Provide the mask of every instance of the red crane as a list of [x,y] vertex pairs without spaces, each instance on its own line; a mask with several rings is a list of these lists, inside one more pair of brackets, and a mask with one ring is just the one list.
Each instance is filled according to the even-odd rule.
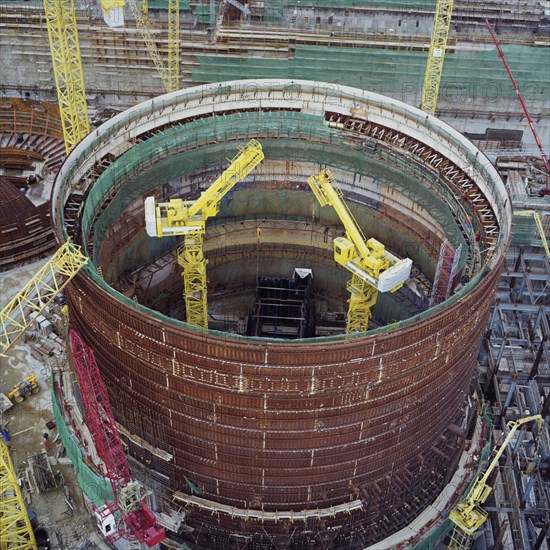
[[115,500],[111,503],[107,503],[105,508],[98,512],[102,518],[119,513],[125,522],[108,539],[110,543],[122,537],[129,538],[133,536],[141,543],[143,542],[150,548],[166,538],[164,529],[157,524],[154,514],[149,508],[141,494],[140,487],[132,478],[104,383],[102,379],[92,350],[84,342],[75,330],[71,330],[70,337],[73,359],[84,404],[86,421],[98,454],[105,466],[105,474],[110,480]]
[[485,18],[485,24],[490,33],[499,55],[503,62],[512,84],[515,90],[524,112],[540,152],[544,165],[546,173],[546,189],[540,192],[540,196],[550,195],[549,180],[550,182],[550,163],[546,155],[525,103],[522,97],[517,84],[514,78],[503,51],[494,32],[491,27],[489,21]]

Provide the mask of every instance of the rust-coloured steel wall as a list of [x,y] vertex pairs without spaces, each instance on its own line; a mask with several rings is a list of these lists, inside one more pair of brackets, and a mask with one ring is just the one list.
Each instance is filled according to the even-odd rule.
[[159,439],[173,456],[171,488],[189,492],[184,476],[200,488],[203,498],[244,508],[272,510],[326,507],[367,495],[368,511],[361,522],[374,540],[381,517],[397,511],[404,521],[420,511],[427,499],[421,497],[423,488],[433,497],[445,479],[454,450],[451,440],[446,448],[441,436],[455,419],[468,390],[479,342],[499,272],[495,270],[475,291],[450,308],[407,329],[345,342],[304,345],[242,342],[179,330],[137,314],[101,291],[83,276],[78,276],[70,292],[71,317],[78,331],[96,352],[121,424],[138,427],[141,436],[155,446]]
[[[156,490],[157,504],[186,506],[186,543],[193,548],[335,548],[363,548],[407,526],[439,493],[454,472],[465,439],[460,436],[475,362],[506,248],[511,214],[503,183],[489,161],[456,131],[422,112],[391,99],[344,87],[323,88],[312,82],[256,81],[253,95],[242,96],[247,83],[229,83],[223,96],[204,86],[158,98],[117,117],[78,145],[61,171],[53,194],[54,214],[62,240],[68,234],[62,215],[77,181],[85,181],[108,152],[114,169],[103,180],[102,194],[84,204],[88,232],[80,236],[91,252],[93,224],[102,222],[103,201],[112,209],[127,190],[134,199],[164,182],[145,177],[148,187],[125,189],[127,170],[117,167],[117,158],[138,141],[152,139],[151,127],[176,129],[188,136],[186,124],[215,112],[220,100],[231,113],[241,108],[260,113],[271,101],[275,110],[301,111],[334,130],[320,138],[341,144],[344,151],[368,136],[403,163],[425,162],[439,178],[426,180],[428,193],[443,193],[456,207],[450,216],[468,211],[460,230],[469,243],[470,284],[443,305],[408,322],[359,337],[320,339],[293,343],[250,339],[189,328],[118,296],[87,269],[77,275],[68,289],[71,322],[96,354],[134,464]],[[301,94],[289,96],[285,85],[299,86]],[[425,201],[417,208],[436,218]],[[429,226],[433,219],[417,216],[417,223]]]

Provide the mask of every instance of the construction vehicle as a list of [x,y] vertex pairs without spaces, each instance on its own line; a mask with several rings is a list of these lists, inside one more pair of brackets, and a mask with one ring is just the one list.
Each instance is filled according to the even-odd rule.
[[465,499],[452,510],[449,517],[453,524],[454,528],[448,548],[452,550],[466,550],[471,546],[472,536],[483,524],[487,519],[488,513],[483,509],[483,505],[487,500],[492,491],[492,487],[488,483],[490,477],[497,465],[501,456],[513,438],[518,428],[532,421],[537,422],[537,438],[540,433],[543,425],[543,419],[541,415],[533,415],[513,421],[507,423],[509,432],[492,459],[484,473],[473,483]]
[[346,237],[338,237],[334,239],[334,260],[352,273],[352,278],[348,283],[347,288],[350,293],[346,333],[363,332],[367,330],[369,321],[372,316],[372,309],[376,303],[378,292],[396,292],[410,276],[413,261],[407,258],[401,260],[386,250],[384,245],[374,238],[366,239],[343,199],[343,193],[336,185],[329,169],[324,169],[318,175],[309,177],[307,181],[321,206],[329,205],[334,208],[346,230]]
[[[107,392],[92,350],[82,339],[76,331],[71,330],[70,337],[72,354],[84,405],[86,422],[99,457],[103,462],[105,475],[110,481],[114,497],[113,501],[95,510],[100,526],[109,543],[113,543],[120,538],[135,539],[140,543],[144,543],[151,548],[166,538],[164,529],[157,524],[155,517],[145,501],[146,496],[138,483],[133,481]],[[123,521],[117,521],[121,516]]]
[[245,177],[263,160],[264,156],[260,143],[253,139],[230,161],[230,165],[198,199],[189,201],[178,199],[172,199],[168,202],[156,203],[154,197],[146,197],[145,202],[145,221],[147,234],[152,237],[183,236],[183,242],[178,251],[178,263],[183,268],[184,286],[184,295],[186,310],[186,320],[190,324],[208,329],[207,307],[206,262],[203,253],[203,238],[207,219],[216,215],[222,198],[240,181]]
[[16,403],[20,403],[24,401],[28,396],[32,394],[36,394],[40,392],[40,387],[36,375],[33,374],[27,377],[20,383],[15,385],[11,392],[8,394],[8,398]]

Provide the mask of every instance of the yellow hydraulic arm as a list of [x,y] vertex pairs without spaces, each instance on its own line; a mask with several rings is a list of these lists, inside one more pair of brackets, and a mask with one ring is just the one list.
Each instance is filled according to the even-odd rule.
[[347,287],[350,294],[346,332],[350,333],[367,331],[373,308],[376,302],[378,292],[397,291],[409,277],[413,261],[409,259],[400,260],[386,250],[383,244],[373,238],[367,240],[344,202],[342,192],[335,184],[329,170],[325,169],[315,176],[311,176],[307,181],[321,206],[330,205],[335,209],[346,231],[346,237],[338,237],[334,239],[334,260],[353,273]]
[[0,440],[0,550],[36,550],[37,546],[31,524],[26,510],[26,506],[20,490],[17,476],[7,446]]
[[457,550],[461,548],[469,547],[469,543],[461,545],[456,542],[459,540],[468,541],[475,531],[486,521],[488,514],[482,507],[491,493],[492,488],[488,483],[490,476],[497,465],[501,456],[511,441],[518,428],[527,423],[534,421],[538,424],[538,434],[539,436],[543,425],[543,419],[541,415],[535,415],[508,422],[509,432],[483,475],[474,482],[465,500],[458,504],[450,513],[450,520],[456,525],[455,530],[459,533],[453,533],[449,547],[450,549]]
[[422,92],[421,109],[430,114],[435,114],[440,83],[443,68],[445,52],[451,23],[451,17],[453,8],[454,0],[438,0],[437,2],[427,64]]
[[544,248],[548,258],[550,259],[550,251],[542,223],[540,217],[538,213],[532,210],[526,210],[524,211],[515,211],[513,216],[528,217],[533,217],[537,226],[538,231]]
[[78,35],[74,5],[74,0],[44,0],[44,6],[58,99],[66,152],[68,154],[90,131]]
[[203,254],[203,236],[207,219],[217,214],[220,201],[234,186],[254,169],[264,158],[261,144],[255,140],[251,140],[230,162],[230,165],[196,201],[185,201],[181,199],[173,199],[164,203],[155,203],[154,197],[146,197],[145,202],[145,218],[147,235],[154,237],[174,236],[179,235],[183,236],[183,242],[178,251],[178,263],[183,267],[184,289],[187,323],[208,328],[207,308],[206,261]]
[[32,313],[38,314],[44,309],[89,260],[81,252],[80,247],[68,241],[58,249],[54,255],[46,262],[23,288],[0,312],[0,355],[4,355],[11,345],[22,335],[32,322]]

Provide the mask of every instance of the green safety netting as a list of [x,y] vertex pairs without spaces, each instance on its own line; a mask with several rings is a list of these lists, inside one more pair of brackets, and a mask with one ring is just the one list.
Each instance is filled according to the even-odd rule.
[[[168,0],[148,0],[148,9],[157,9],[168,10]],[[190,11],[190,5],[189,0],[179,0],[179,11]]]
[[[429,211],[431,215],[440,225],[453,245],[465,244],[464,238],[444,201],[424,187],[426,182],[435,184],[435,175],[410,160],[390,158],[383,150],[376,154],[350,148],[337,133],[329,128],[323,117],[294,112],[252,112],[200,119],[188,124],[174,127],[158,134],[132,148],[102,174],[91,191],[85,205],[82,220],[83,231],[87,233],[98,209],[109,190],[125,183],[125,193],[117,194],[94,224],[94,250],[98,251],[109,226],[120,217],[129,204],[149,190],[175,177],[185,175],[203,167],[225,163],[225,159],[234,156],[238,144],[226,140],[237,137],[270,135],[261,139],[266,158],[316,163],[321,159],[324,164],[367,176],[378,186],[395,189]],[[375,226],[373,232],[385,241],[390,248],[399,248],[401,236],[393,232],[390,224],[373,218],[361,220],[361,212],[350,202],[352,209],[363,226]],[[247,204],[248,217],[263,216],[265,211],[294,213],[288,206],[296,201],[296,196],[286,197],[287,204],[283,202],[280,194],[271,193],[272,208],[265,204],[257,205]],[[150,261],[148,250],[128,250],[128,259],[133,258],[133,265],[128,266],[129,271],[136,268],[136,262]],[[237,202],[225,203],[217,218],[232,218],[243,214],[237,209]],[[154,244],[166,250],[174,246],[172,239],[162,239],[163,244]],[[209,142],[208,148],[183,149]],[[368,205],[375,210],[381,206],[378,202]],[[309,215],[310,208],[304,206],[302,211]],[[163,251],[158,248],[152,252],[155,256]],[[462,257],[465,262],[467,250]],[[299,211],[295,215],[299,220]]]
[[[194,82],[206,83],[227,80],[253,78],[291,78],[330,82],[397,95],[406,102],[421,90],[426,67],[427,53],[401,50],[296,45],[292,59],[271,59],[263,57],[197,56],[199,64],[193,71],[192,78]],[[482,52],[460,51],[447,53],[439,92],[440,96],[457,101],[467,101],[477,95],[492,101],[515,97],[515,91],[495,49]],[[511,45],[503,47],[509,64],[519,85],[523,85],[528,99],[545,99],[550,93],[550,68],[548,48]]]
[[378,7],[398,9],[417,9],[434,10],[436,4],[436,0],[287,0],[287,7],[318,8],[329,8],[336,9]]
[[71,461],[76,471],[78,482],[80,486],[86,495],[96,506],[100,507],[107,502],[112,502],[114,499],[112,487],[108,480],[98,475],[84,462],[81,448],[75,440],[69,430],[65,422],[64,418],[58,405],[54,391],[54,377],[52,372],[50,380],[53,413],[60,438]]
[[[539,229],[533,216],[514,216],[512,233],[511,246],[518,246],[541,247],[543,244]],[[550,240],[550,233],[549,228],[550,220],[550,216],[541,215],[540,217],[546,240]]]

